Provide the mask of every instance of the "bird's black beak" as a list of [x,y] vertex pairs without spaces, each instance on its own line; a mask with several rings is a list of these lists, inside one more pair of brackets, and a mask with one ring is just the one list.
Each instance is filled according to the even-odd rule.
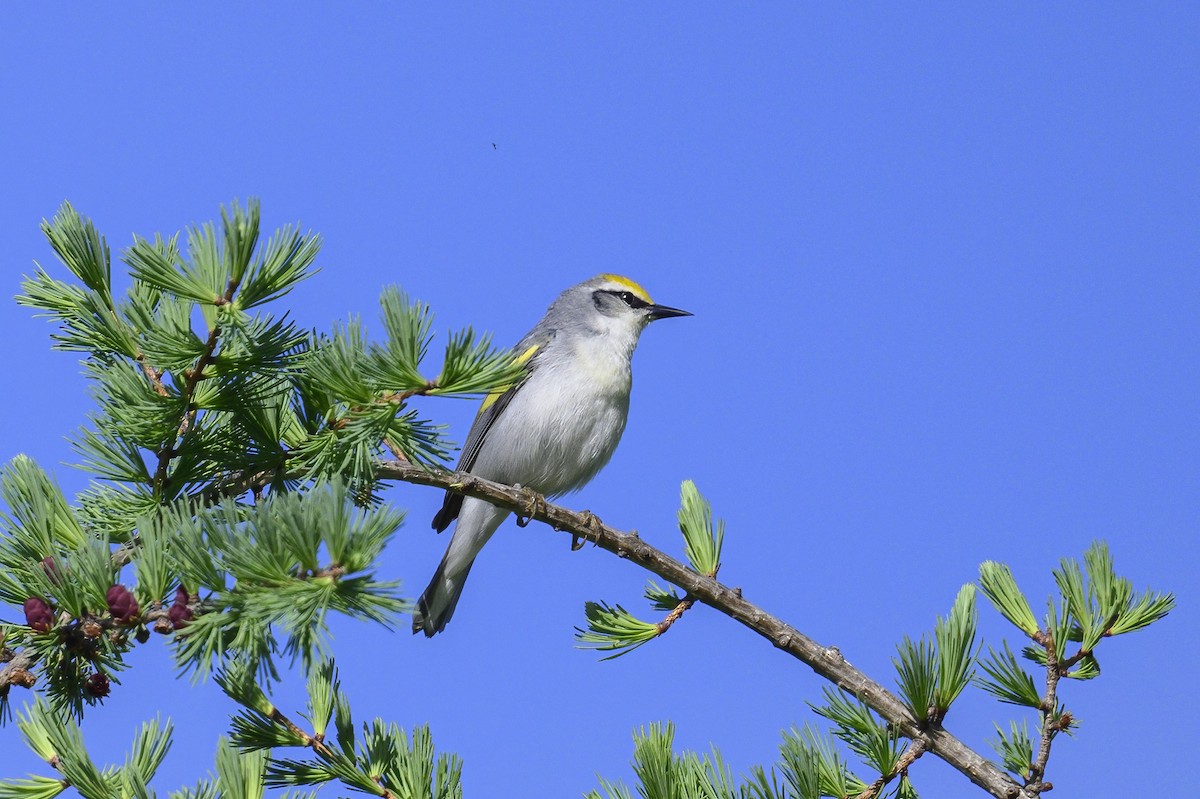
[[690,312],[662,305],[653,304],[649,306],[648,310],[650,319],[655,320],[666,318],[689,316],[694,315]]

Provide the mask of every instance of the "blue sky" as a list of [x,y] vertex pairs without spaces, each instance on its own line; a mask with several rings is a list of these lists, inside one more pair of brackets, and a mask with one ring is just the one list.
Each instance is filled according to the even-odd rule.
[[[1103,537],[1134,585],[1176,591],[1181,607],[1157,628],[1100,647],[1101,679],[1067,686],[1064,701],[1085,722],[1076,737],[1056,744],[1049,778],[1069,795],[1130,796],[1188,783],[1180,721],[1196,716],[1197,584],[1200,241],[1200,11],[1188,4],[1039,6],[724,4],[450,4],[435,10],[382,4],[6,9],[0,13],[0,104],[5,110],[0,232],[8,296],[35,260],[54,261],[36,226],[68,198],[114,245],[212,218],[232,198],[261,197],[267,228],[298,220],[324,236],[321,273],[289,296],[297,321],[321,329],[357,313],[374,322],[380,288],[394,282],[434,306],[442,330],[473,324],[515,343],[560,289],[600,272],[628,273],[661,301],[696,313],[649,329],[637,354],[631,423],[611,465],[570,504],[678,554],[674,520],[680,480],[693,478],[728,525],[723,579],[888,685],[896,641],[928,630],[984,559],[1007,561],[1038,607],[1057,562]],[[736,770],[774,759],[781,729],[808,721],[822,681],[718,613],[698,608],[657,643],[610,664],[571,647],[585,599],[637,606],[644,574],[601,551],[569,552],[565,536],[507,524],[483,553],[448,632],[432,640],[340,623],[334,647],[358,715],[432,725],[437,746],[463,755],[468,796],[572,796],[596,786],[595,774],[627,778],[633,728],[673,718],[682,747],[722,749]],[[92,406],[74,356],[48,351],[48,325],[10,302],[0,314],[4,459],[23,451],[53,470],[71,493],[86,485],[66,440]],[[161,710],[176,720],[178,741],[156,784],[164,792],[201,776],[232,707],[214,687],[170,680],[163,647],[145,647],[123,684],[84,727],[98,758],[119,760],[136,722]],[[430,489],[401,485],[388,496],[411,520],[387,554],[384,569],[417,595],[447,543],[427,526],[441,499]],[[977,749],[1014,712],[974,691],[954,707],[945,725]],[[925,796],[970,795],[973,787],[929,756],[911,772]],[[474,404],[440,400],[424,407],[465,437]],[[3,728],[5,777],[39,768]],[[980,607],[985,641],[1010,635],[991,608]],[[279,704],[300,709],[300,681],[283,685]]]

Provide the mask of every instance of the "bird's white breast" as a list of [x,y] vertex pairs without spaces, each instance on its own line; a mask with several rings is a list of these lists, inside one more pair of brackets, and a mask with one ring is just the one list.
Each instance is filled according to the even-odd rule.
[[628,413],[631,384],[630,356],[633,348],[615,347],[601,335],[568,342],[558,339],[551,346],[572,347],[572,352],[540,357],[535,370],[494,424],[472,472],[506,483],[517,483],[552,497],[583,487],[610,459],[624,429]]

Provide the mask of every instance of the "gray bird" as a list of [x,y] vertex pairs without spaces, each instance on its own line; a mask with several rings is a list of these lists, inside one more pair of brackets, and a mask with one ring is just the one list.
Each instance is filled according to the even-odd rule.
[[[692,315],[688,312],[654,303],[640,284],[620,275],[604,274],[569,288],[556,298],[538,324],[515,346],[516,360],[525,367],[525,378],[506,390],[486,397],[466,439],[457,468],[496,482],[524,487],[548,497],[556,497],[582,488],[609,461],[626,426],[632,380],[631,359],[642,332],[652,320]],[[413,613],[413,630],[430,637],[443,630],[450,620],[476,556],[510,512],[484,501],[448,491],[431,525],[439,532],[458,520],[447,551]]]

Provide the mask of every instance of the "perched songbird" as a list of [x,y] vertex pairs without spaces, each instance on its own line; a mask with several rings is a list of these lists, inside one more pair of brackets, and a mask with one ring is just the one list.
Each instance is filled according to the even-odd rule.
[[[630,363],[641,333],[652,320],[692,314],[655,303],[641,286],[628,278],[606,273],[566,290],[551,304],[543,318],[515,347],[516,358],[525,368],[525,376],[512,387],[486,397],[467,437],[457,469],[500,483],[518,485],[552,498],[584,487],[611,458],[627,422],[632,379]],[[458,519],[447,551],[413,613],[413,631],[432,636],[443,630],[452,616],[474,559],[510,512],[482,500],[447,492],[442,509],[435,515],[432,525],[439,532]]]

